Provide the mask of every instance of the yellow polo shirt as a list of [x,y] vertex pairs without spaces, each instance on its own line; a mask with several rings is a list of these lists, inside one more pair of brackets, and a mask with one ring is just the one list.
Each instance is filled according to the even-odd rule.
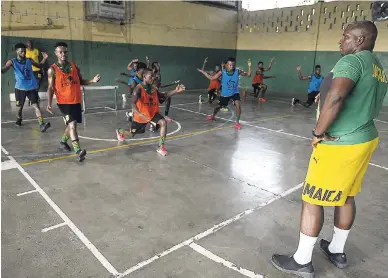
[[[30,58],[37,63],[40,63],[39,58],[39,50],[35,48],[31,50],[30,51],[27,47],[26,52],[26,58]],[[34,72],[39,71],[40,71],[40,68],[38,68],[34,66],[32,66],[32,68]]]

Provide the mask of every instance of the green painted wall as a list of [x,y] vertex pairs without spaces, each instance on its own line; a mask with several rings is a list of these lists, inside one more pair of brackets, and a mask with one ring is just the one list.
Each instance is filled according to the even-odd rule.
[[[275,62],[271,70],[271,71],[264,73],[267,75],[274,75],[277,77],[273,79],[268,79],[265,81],[268,86],[270,91],[284,95],[290,95],[290,97],[295,94],[305,95],[307,93],[308,81],[303,81],[299,80],[296,70],[296,65],[299,64],[302,66],[302,73],[305,75],[312,73],[314,68],[314,57],[316,60],[315,64],[320,64],[322,67],[322,72],[324,76],[330,71],[341,57],[339,51],[321,51],[317,52],[313,51],[267,51],[259,50],[255,51],[251,50],[237,50],[237,66],[247,70],[247,65],[246,61],[251,58],[253,65],[252,70],[257,70],[257,61],[263,61],[265,66],[267,66],[271,58],[275,56]],[[388,52],[376,52],[377,57],[379,58],[387,74],[388,72]],[[246,78],[242,77],[240,83],[251,90],[251,82],[252,78]],[[388,105],[388,93],[385,99],[385,104]]]
[[[129,44],[109,43],[85,41],[67,41],[69,47],[70,57],[80,66],[83,77],[90,78],[98,73],[103,77],[98,85],[116,85],[114,78],[119,77],[119,73],[125,71],[130,60],[137,57],[144,60],[146,55],[150,56],[151,62],[156,60],[161,63],[162,77],[162,81],[166,83],[179,79],[185,85],[187,89],[207,88],[209,81],[195,69],[202,67],[204,57],[209,57],[209,61],[207,66],[209,69],[228,57],[236,55],[236,50],[164,46]],[[1,41],[1,48],[2,66],[9,59],[14,57],[13,45],[19,42],[26,42],[27,39],[32,39],[39,50],[48,52],[49,56],[47,66],[55,62],[54,50],[53,50],[56,40],[21,37],[12,37],[2,36]],[[3,97],[14,92],[14,79],[13,70],[10,71],[2,76],[1,87]],[[40,91],[47,89],[47,81],[45,80]],[[120,85],[120,90],[124,90],[124,86]]]

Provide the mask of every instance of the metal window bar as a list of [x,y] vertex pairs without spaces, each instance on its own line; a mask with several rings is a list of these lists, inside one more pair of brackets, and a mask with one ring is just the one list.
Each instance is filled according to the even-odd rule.
[[241,5],[241,1],[184,1],[187,2],[211,6],[228,9],[239,10]]
[[[83,111],[84,114],[88,112],[86,111],[100,109],[105,109],[115,111],[119,110],[118,109],[118,105],[117,92],[118,86],[93,86],[87,87],[81,86],[82,91],[82,95]],[[92,91],[94,90],[113,90],[114,92],[113,98],[114,100],[114,107],[104,106],[99,106],[87,107],[87,103],[86,91]]]

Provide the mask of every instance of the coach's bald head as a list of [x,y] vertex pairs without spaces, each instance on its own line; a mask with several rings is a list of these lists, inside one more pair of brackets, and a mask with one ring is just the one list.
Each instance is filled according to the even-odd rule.
[[341,54],[345,55],[359,52],[365,50],[373,51],[375,44],[377,38],[378,32],[377,28],[373,22],[369,21],[361,21],[359,22],[355,22],[348,25],[343,34],[343,36],[339,42]]

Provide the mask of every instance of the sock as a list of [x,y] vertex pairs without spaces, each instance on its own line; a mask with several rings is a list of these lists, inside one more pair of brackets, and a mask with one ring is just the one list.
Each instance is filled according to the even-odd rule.
[[40,125],[44,124],[44,122],[43,117],[39,116],[41,117],[38,117],[39,126]]
[[159,143],[159,147],[163,145],[164,145],[165,141],[165,137],[163,136],[161,137],[160,138]]
[[124,131],[122,128],[118,128],[118,132],[122,135],[123,135]]
[[72,143],[75,153],[78,154],[81,150],[79,142],[79,139],[75,139],[77,140],[73,140]]
[[68,137],[65,133],[61,138],[61,142],[66,143],[68,141],[69,137],[69,135]]
[[312,254],[314,247],[315,244],[317,240],[317,237],[311,237],[304,234],[300,232],[300,238],[298,248],[294,255],[293,256],[295,260],[298,264],[304,265],[310,263],[312,259]]
[[328,248],[331,253],[344,253],[344,247],[349,234],[350,230],[343,230],[338,228],[334,226],[334,231],[332,240]]
[[239,123],[240,117],[241,116],[237,116],[236,119],[236,123]]

